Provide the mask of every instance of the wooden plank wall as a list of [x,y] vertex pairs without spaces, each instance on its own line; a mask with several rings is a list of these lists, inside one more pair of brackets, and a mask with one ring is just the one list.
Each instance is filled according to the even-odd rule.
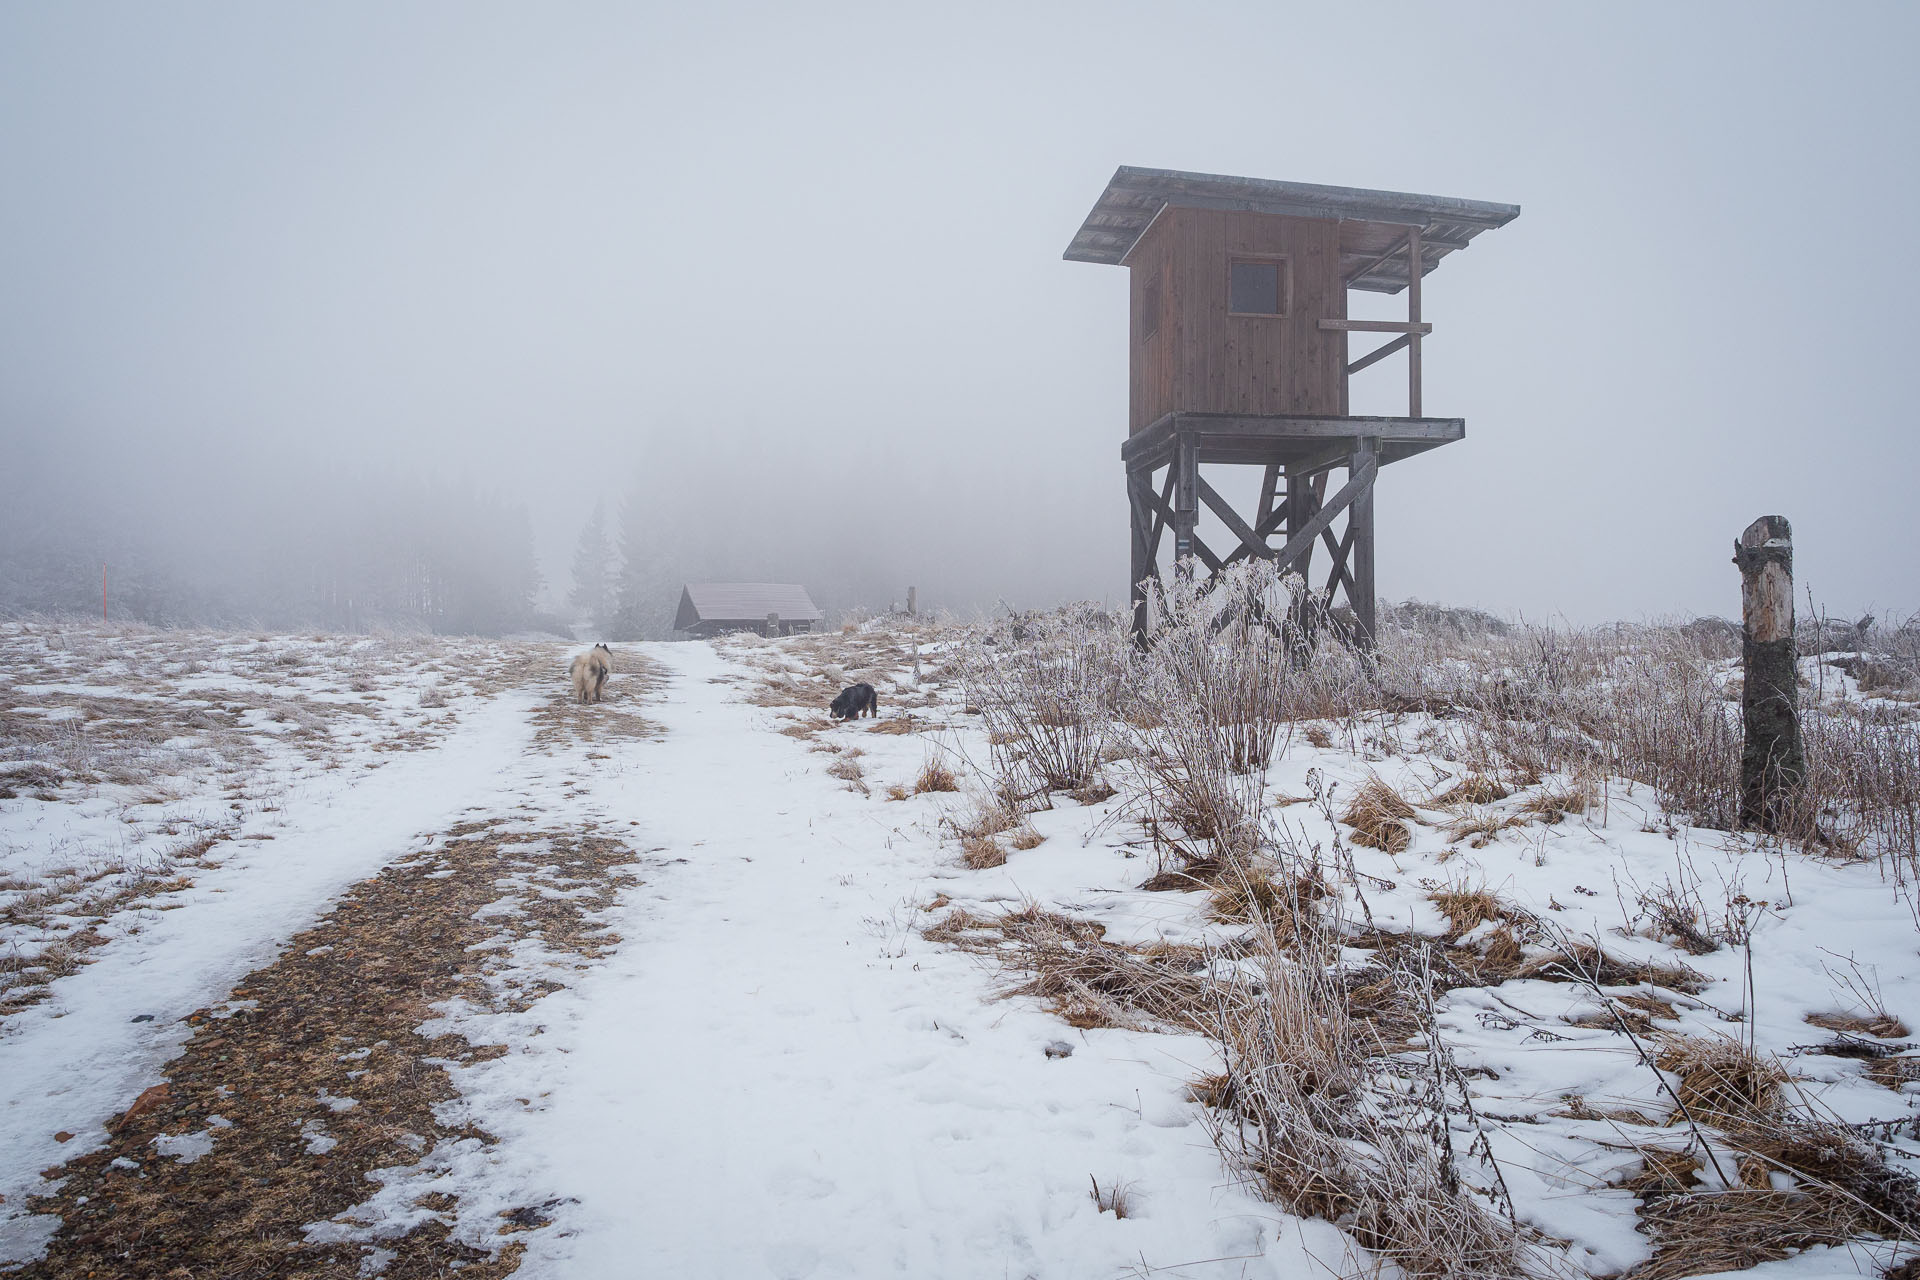
[[[1138,431],[1171,411],[1267,414],[1345,415],[1346,411],[1346,334],[1319,330],[1322,318],[1346,318],[1346,292],[1340,277],[1338,221],[1168,207],[1127,259],[1132,278],[1130,317],[1131,431]],[[1238,255],[1288,257],[1291,287],[1288,314],[1280,318],[1237,316],[1228,314],[1228,260]],[[1141,338],[1149,279],[1160,276],[1163,313],[1155,336]]]

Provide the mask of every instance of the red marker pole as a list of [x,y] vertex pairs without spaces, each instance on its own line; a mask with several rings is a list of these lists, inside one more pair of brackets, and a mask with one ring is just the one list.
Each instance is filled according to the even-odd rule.
[[107,565],[103,562],[102,571],[102,609],[103,623],[108,620],[107,613]]

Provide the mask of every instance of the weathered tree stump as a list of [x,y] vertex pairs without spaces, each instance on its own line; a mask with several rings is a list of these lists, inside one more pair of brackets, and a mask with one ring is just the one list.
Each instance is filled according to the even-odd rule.
[[1795,642],[1791,528],[1784,516],[1764,516],[1754,521],[1735,544],[1734,562],[1742,574],[1744,684],[1742,702],[1745,739],[1742,756],[1740,817],[1743,823],[1769,831],[1777,831],[1805,777],[1805,761],[1799,723]]

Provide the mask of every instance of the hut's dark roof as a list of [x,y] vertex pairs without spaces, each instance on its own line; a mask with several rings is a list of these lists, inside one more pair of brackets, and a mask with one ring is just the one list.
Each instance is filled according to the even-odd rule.
[[820,621],[823,617],[803,586],[791,584],[744,583],[691,583],[685,585],[674,627],[678,630],[686,630],[702,622],[764,622],[770,613],[777,613],[782,621]]
[[1063,255],[1068,260],[1120,265],[1160,212],[1168,205],[1341,220],[1341,266],[1349,287],[1394,294],[1407,286],[1409,274],[1406,252],[1396,252],[1412,227],[1421,229],[1423,276],[1433,270],[1440,259],[1483,231],[1506,224],[1519,215],[1519,206],[1428,195],[1120,166]]

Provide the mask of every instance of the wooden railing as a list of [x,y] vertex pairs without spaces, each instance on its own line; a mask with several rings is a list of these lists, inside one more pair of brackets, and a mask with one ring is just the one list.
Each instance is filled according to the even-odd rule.
[[1421,339],[1432,332],[1432,324],[1421,321],[1421,289],[1423,266],[1420,228],[1410,230],[1403,245],[1387,252],[1350,278],[1356,278],[1391,257],[1403,247],[1407,253],[1409,270],[1408,299],[1408,317],[1406,322],[1322,319],[1318,327],[1324,331],[1388,333],[1401,335],[1347,365],[1346,372],[1349,377],[1405,348],[1409,356],[1409,417],[1422,417],[1421,364]]

